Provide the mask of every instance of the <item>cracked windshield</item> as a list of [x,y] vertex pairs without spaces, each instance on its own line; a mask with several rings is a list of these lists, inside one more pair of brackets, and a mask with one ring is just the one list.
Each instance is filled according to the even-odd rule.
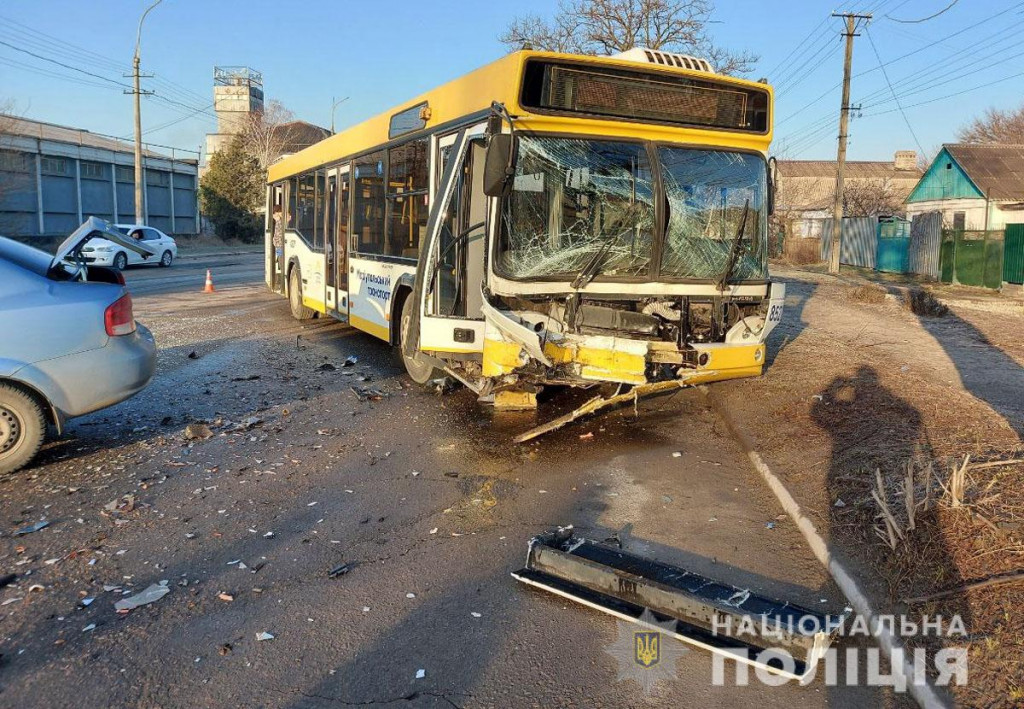
[[574,139],[525,137],[519,142],[516,172],[512,193],[504,204],[499,270],[512,278],[524,278],[574,275],[604,253],[599,269],[604,276],[634,277],[646,274],[650,266],[655,220],[652,175],[644,144]]
[[765,162],[760,156],[742,153],[662,147],[659,154],[668,210],[668,225],[661,265],[661,274],[672,278],[723,279],[730,262],[730,255],[735,245],[739,251],[731,270],[731,280],[764,279],[768,273],[763,242],[766,237],[764,199],[766,189]]
[[[512,278],[569,277],[595,267],[599,277],[644,277],[649,275],[656,230],[654,186],[646,147],[642,144],[580,139],[524,137],[520,140],[513,191],[504,203],[498,270]],[[668,231],[660,272],[669,278],[720,279],[728,267],[734,243],[740,238],[739,253],[731,271],[732,280],[763,278],[766,270],[763,256],[765,172],[764,161],[756,155],[677,148],[659,149],[668,211]]]

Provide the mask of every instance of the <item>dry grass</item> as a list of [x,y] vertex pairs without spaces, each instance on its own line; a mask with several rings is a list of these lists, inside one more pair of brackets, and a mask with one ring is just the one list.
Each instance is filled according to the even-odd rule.
[[886,288],[873,284],[864,284],[850,290],[849,297],[852,301],[873,304],[880,304],[885,302],[887,294]]

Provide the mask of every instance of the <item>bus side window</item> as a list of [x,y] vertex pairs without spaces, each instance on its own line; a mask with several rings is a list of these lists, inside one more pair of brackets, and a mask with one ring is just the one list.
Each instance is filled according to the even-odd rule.
[[385,150],[361,157],[355,161],[353,167],[353,218],[352,251],[369,254],[384,254],[384,238],[385,202],[384,168]]
[[428,191],[428,165],[429,143],[427,139],[420,139],[389,149],[388,186],[387,255],[418,259],[421,238],[426,229],[428,213],[427,197]]

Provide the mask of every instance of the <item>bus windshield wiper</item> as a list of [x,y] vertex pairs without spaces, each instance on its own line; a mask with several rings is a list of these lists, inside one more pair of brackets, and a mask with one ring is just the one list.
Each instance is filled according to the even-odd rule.
[[620,232],[606,242],[591,258],[571,283],[571,287],[576,290],[583,288],[599,275],[607,255],[613,246],[620,240],[622,236],[631,230],[627,230]]
[[744,233],[749,211],[749,198],[745,203],[744,208],[738,229],[731,246],[728,260],[725,268],[718,281],[718,289],[724,291],[725,288],[738,260],[740,247]]

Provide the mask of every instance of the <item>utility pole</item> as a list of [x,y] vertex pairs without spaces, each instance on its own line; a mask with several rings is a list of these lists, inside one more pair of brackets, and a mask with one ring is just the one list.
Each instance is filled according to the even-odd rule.
[[853,48],[853,38],[858,35],[856,31],[858,20],[870,21],[872,14],[832,13],[832,17],[841,17],[845,19],[845,55],[837,155],[837,168],[831,250],[829,262],[829,273],[838,274],[840,269],[840,262],[844,192],[844,175],[847,147],[850,105],[850,91]]
[[140,74],[140,52],[142,24],[149,12],[157,6],[163,0],[156,0],[145,11],[140,19],[137,34],[137,40],[133,60],[133,68],[132,75],[133,81],[134,111],[135,147],[134,153],[135,213],[135,224],[144,224],[145,218],[143,186],[142,146],[141,109],[140,101],[142,93],[152,94],[152,91],[142,91],[140,85],[140,78],[144,75]]

